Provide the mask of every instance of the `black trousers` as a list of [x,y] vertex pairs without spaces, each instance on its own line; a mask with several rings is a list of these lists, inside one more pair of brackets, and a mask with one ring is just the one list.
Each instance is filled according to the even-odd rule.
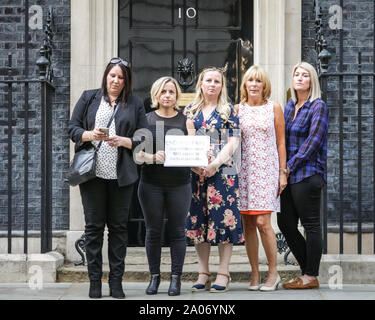
[[161,236],[163,224],[164,212],[166,212],[168,234],[170,242],[171,264],[171,273],[177,275],[182,273],[186,250],[185,231],[185,222],[188,211],[190,207],[191,197],[191,183],[185,185],[174,187],[164,187],[146,183],[141,180],[138,189],[138,195],[144,216],[146,225],[146,238],[145,243],[150,272],[152,274],[160,274],[161,246]]
[[88,267],[88,273],[90,281],[100,280],[102,276],[102,257],[103,235],[106,224],[108,229],[108,257],[110,270],[109,277],[110,280],[121,280],[124,272],[126,251],[128,240],[128,226],[129,210],[133,189],[133,185],[123,187],[119,187],[117,180],[109,180],[96,178],[80,185],[80,189],[84,211],[85,219],[85,234],[86,238],[85,245],[86,255]]
[[[307,178],[298,183],[289,185],[285,188],[281,195],[281,211],[277,216],[278,227],[285,237],[288,245],[300,266],[302,274],[313,276],[319,276],[319,268],[322,252],[322,239],[320,219],[320,210],[321,190],[324,185],[324,179],[318,174]],[[298,220],[300,219],[306,233],[306,240],[298,229]]]

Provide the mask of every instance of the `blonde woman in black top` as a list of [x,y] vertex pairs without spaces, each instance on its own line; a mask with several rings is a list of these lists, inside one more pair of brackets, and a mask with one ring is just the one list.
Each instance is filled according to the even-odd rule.
[[153,152],[142,151],[137,154],[137,161],[143,162],[138,192],[139,198],[146,224],[146,249],[151,277],[150,283],[145,293],[151,295],[157,293],[160,282],[161,236],[163,223],[164,213],[166,213],[168,234],[170,242],[171,259],[172,263],[171,269],[171,280],[168,292],[170,296],[180,295],[180,280],[186,251],[185,234],[185,220],[189,209],[191,196],[190,173],[190,168],[163,167],[165,157],[163,141],[155,141],[161,135],[156,133],[161,129],[163,139],[166,134],[175,134],[187,135],[186,118],[176,107],[181,91],[176,80],[170,77],[163,77],[154,82],[151,89],[152,107],[157,109],[147,115],[149,128],[153,136]]

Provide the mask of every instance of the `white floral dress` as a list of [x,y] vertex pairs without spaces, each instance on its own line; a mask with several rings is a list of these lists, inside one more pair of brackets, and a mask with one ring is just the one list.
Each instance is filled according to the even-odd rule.
[[240,211],[280,211],[280,199],[277,195],[279,187],[279,162],[274,121],[274,108],[272,100],[261,106],[250,106],[247,104],[239,104],[239,126],[241,130],[241,169],[239,175]]

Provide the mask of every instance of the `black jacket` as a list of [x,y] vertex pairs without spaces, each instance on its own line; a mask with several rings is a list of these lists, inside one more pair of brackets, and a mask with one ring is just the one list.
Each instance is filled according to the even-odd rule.
[[[92,145],[90,142],[82,143],[81,140],[83,132],[87,130],[93,130],[95,125],[95,119],[102,97],[101,89],[84,91],[74,108],[69,125],[69,134],[72,141],[76,143],[75,148],[75,152],[83,148],[87,148]],[[138,144],[132,138],[136,129],[147,128],[147,120],[145,115],[145,111],[143,103],[141,99],[135,96],[130,96],[126,105],[120,104],[115,115],[115,123],[116,135],[127,137],[132,139],[132,150]],[[132,151],[123,147],[118,147],[118,154],[117,171],[118,183],[120,187],[132,184],[138,179],[138,174],[136,165],[133,160]],[[91,100],[87,110],[87,116],[85,116],[86,105]]]

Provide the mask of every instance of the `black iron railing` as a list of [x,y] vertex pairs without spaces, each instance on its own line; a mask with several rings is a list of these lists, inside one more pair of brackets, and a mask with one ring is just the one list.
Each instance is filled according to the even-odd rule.
[[[36,63],[39,68],[39,73],[38,78],[29,78],[28,46],[28,26],[25,27],[25,69],[23,77],[13,76],[14,70],[12,53],[8,54],[8,74],[4,79],[0,79],[0,90],[6,98],[7,112],[7,175],[7,205],[8,209],[7,218],[7,236],[8,244],[7,252],[12,254],[12,237],[20,230],[13,230],[12,223],[15,218],[14,214],[13,201],[14,194],[13,187],[14,180],[13,177],[15,170],[13,163],[13,159],[16,154],[13,152],[14,124],[17,121],[14,109],[15,104],[19,105],[21,102],[18,97],[24,95],[23,108],[24,119],[23,142],[24,147],[23,158],[23,173],[24,177],[23,192],[23,225],[24,253],[28,254],[29,208],[29,176],[30,132],[36,132],[40,130],[41,134],[40,140],[41,142],[40,156],[41,180],[40,212],[41,254],[52,250],[52,106],[55,89],[52,83],[53,75],[51,57],[52,57],[53,19],[52,9],[50,9],[47,16],[46,24],[44,30],[45,35],[43,44],[40,50],[40,57]],[[31,109],[29,96],[31,91],[31,86],[34,93],[37,89],[40,98],[36,112],[40,112],[41,123],[39,127],[35,128],[30,127],[30,121],[29,116]],[[25,21],[27,22],[28,9],[25,9]],[[26,8],[28,8],[28,1],[26,1]],[[17,97],[13,96],[17,93]]]
[[[361,254],[363,250],[362,235],[363,237],[363,219],[362,215],[363,209],[363,187],[362,183],[363,171],[363,142],[362,138],[363,130],[362,126],[363,88],[364,79],[368,80],[367,84],[372,83],[373,141],[373,152],[372,159],[375,159],[375,96],[375,64],[373,63],[373,72],[362,72],[362,53],[358,51],[357,60],[357,72],[344,72],[344,31],[342,28],[338,30],[339,34],[338,65],[337,72],[328,72],[331,55],[327,49],[327,44],[323,34],[322,11],[318,0],[314,0],[315,18],[315,47],[317,55],[316,64],[323,94],[323,100],[327,102],[328,108],[332,107],[327,85],[332,81],[338,81],[338,105],[339,109],[338,120],[338,147],[339,151],[338,160],[338,186],[339,192],[338,205],[339,226],[338,230],[339,234],[339,252],[341,255],[344,251],[344,233],[347,229],[344,214],[344,141],[344,107],[347,97],[344,88],[344,82],[348,79],[357,79],[352,88],[357,88],[357,126],[358,130],[357,147],[357,161],[356,166],[350,169],[357,172],[357,188],[356,228],[352,228],[357,232],[357,253]],[[323,236],[323,253],[327,253],[327,236],[329,223],[328,219],[327,200],[327,187],[323,192],[322,220]],[[372,203],[373,207],[372,226],[366,228],[366,231],[372,231],[374,236],[373,241],[373,249],[375,254],[375,181],[373,181],[373,192]],[[373,43],[374,45],[372,62],[374,62],[375,56],[375,33]],[[373,164],[373,177],[375,177],[375,167]],[[340,7],[343,8],[343,0],[340,0]]]

